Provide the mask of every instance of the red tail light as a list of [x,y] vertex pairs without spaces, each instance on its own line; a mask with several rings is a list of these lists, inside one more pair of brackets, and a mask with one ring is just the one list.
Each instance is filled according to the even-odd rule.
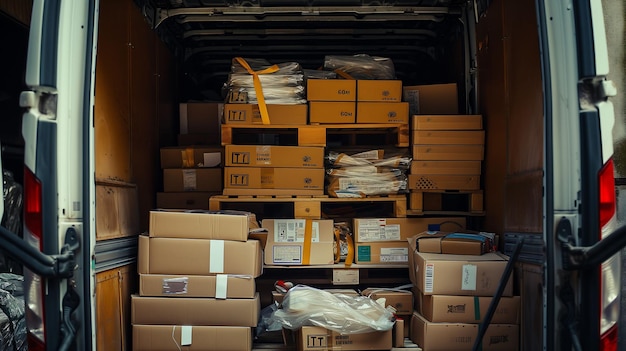
[[[42,200],[41,196],[42,194],[41,183],[29,169],[25,167],[24,192],[25,190],[24,207],[24,221],[28,231],[38,239],[41,244],[42,232]],[[39,250],[43,249],[40,244]]]
[[600,230],[614,217],[616,210],[616,201],[613,160],[611,158],[600,171],[598,179],[599,183],[599,210]]
[[618,337],[618,330],[617,325],[612,326],[606,333],[602,334],[601,339],[601,344],[600,351],[617,351]]

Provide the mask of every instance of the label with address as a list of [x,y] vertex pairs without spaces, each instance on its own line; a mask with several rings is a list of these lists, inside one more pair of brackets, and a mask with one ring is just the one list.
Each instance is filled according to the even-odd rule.
[[434,289],[434,264],[430,263],[429,263],[425,265],[424,276],[424,292],[427,293],[432,293]]
[[[286,219],[284,220],[274,220],[274,242],[304,242],[306,220],[302,219]],[[311,235],[311,242],[319,242],[319,223],[316,222],[312,222]]]
[[188,281],[188,277],[179,277],[175,278],[164,278],[162,281],[162,293],[166,295],[175,294],[186,294],[187,292]]
[[392,262],[403,263],[408,262],[408,248],[381,248],[380,255],[380,262]]
[[276,264],[302,264],[302,247],[299,245],[282,245],[278,246],[273,246],[273,257],[272,261]]
[[386,241],[397,241],[401,240],[400,231],[400,224],[387,224],[386,219],[364,219],[359,221],[358,232],[358,241],[361,242]]
[[476,290],[477,270],[477,265],[467,264],[462,266],[462,275],[461,290],[467,290],[474,291]]

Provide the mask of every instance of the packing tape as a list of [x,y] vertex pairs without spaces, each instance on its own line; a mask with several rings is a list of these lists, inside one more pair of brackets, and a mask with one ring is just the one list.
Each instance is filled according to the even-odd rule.
[[338,74],[341,77],[348,80],[354,80],[354,79],[351,75],[344,71],[339,69],[335,69],[334,72]]
[[192,344],[192,326],[184,325],[182,326],[181,327],[181,346],[187,346]]
[[184,169],[182,170],[183,176],[183,187],[185,191],[193,191],[197,189],[197,174],[195,169]]
[[349,269],[354,261],[355,251],[355,247],[353,239],[354,238],[350,235],[346,235],[346,240],[348,244],[348,252],[347,256],[345,260],[345,267]]
[[181,150],[182,161],[182,165],[184,168],[193,167],[195,166],[194,157],[194,150],[192,147],[188,147],[183,150]]
[[310,263],[311,246],[312,236],[312,220],[306,218],[305,223],[304,241],[303,246],[303,257],[302,264],[305,265],[309,265]]
[[210,240],[209,273],[224,273],[224,240]]
[[479,321],[481,319],[480,308],[480,303],[479,298],[478,296],[474,296],[474,317],[476,321]]
[[264,97],[261,82],[259,76],[261,74],[270,74],[278,71],[279,67],[275,65],[260,71],[254,71],[245,60],[241,57],[236,57],[235,60],[243,67],[253,76],[253,81],[258,103],[262,121],[263,124],[270,124],[269,114],[267,108]]
[[216,277],[216,281],[215,298],[218,299],[226,299],[227,297],[228,275],[224,274],[218,274]]

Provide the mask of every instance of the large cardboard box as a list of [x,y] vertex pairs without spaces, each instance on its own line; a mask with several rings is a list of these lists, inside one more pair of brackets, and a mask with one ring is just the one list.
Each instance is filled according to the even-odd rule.
[[176,238],[199,239],[211,239],[245,241],[248,241],[249,225],[249,216],[242,214],[243,215],[203,212],[160,211],[150,211],[149,237]]
[[254,167],[288,167],[301,168],[324,168],[324,147],[290,146],[254,145],[234,145],[230,144],[225,146],[225,165],[230,166],[245,167],[249,166]]
[[295,332],[295,336],[296,346],[298,351],[334,351],[339,350],[343,351],[352,350],[356,351],[371,350],[390,350],[392,347],[392,329],[385,331],[380,331],[358,334],[346,334],[342,335],[336,332],[321,327],[313,326],[303,326]]
[[412,136],[412,140],[414,144],[423,144],[427,145],[444,144],[467,145],[484,145],[485,133],[483,130],[477,130],[459,131],[455,130],[451,131],[441,131],[419,130],[417,131],[413,131]]
[[222,326],[156,325],[132,325],[133,341],[133,351],[169,351],[174,350],[197,351],[239,351],[252,350],[253,343],[252,336],[252,329],[248,327],[231,326],[231,327]]
[[224,188],[251,189],[287,189],[320,190],[324,190],[324,180],[325,172],[323,168],[310,169],[306,168],[297,168],[235,167],[224,167]]
[[[307,104],[293,104],[289,105],[273,104],[266,104],[270,121],[270,124],[281,125],[306,125],[308,116],[308,108]],[[229,104],[224,104],[224,124],[263,124],[258,104],[227,103]]]
[[161,168],[194,168],[198,167],[202,168],[207,167],[219,167],[222,159],[222,151],[221,147],[199,146],[191,146],[187,147],[176,146],[172,147],[162,147],[160,150],[160,158]]
[[440,225],[440,230],[445,231],[452,231],[466,228],[466,217],[453,217],[419,218],[415,217],[413,218],[355,218],[353,221],[353,230],[356,242],[366,243],[367,242],[393,241],[404,241],[412,236],[428,230],[428,226],[432,224]]
[[480,175],[427,175],[409,174],[408,179],[408,188],[411,190],[480,190]]
[[404,102],[358,102],[357,104],[356,123],[395,123],[408,124],[409,120],[408,103]]
[[402,102],[402,80],[357,80],[357,101],[389,102]]
[[440,130],[444,131],[457,130],[483,130],[482,115],[426,115],[422,116],[418,115],[416,116],[412,116],[412,121],[411,130]]
[[414,160],[411,164],[410,173],[418,175],[481,175],[481,161],[420,161]]
[[268,229],[267,241],[265,249],[265,264],[270,265],[321,265],[334,263],[334,225],[332,220],[290,219],[264,219],[262,222],[262,227]]
[[151,238],[141,234],[138,245],[138,273],[143,274],[208,275],[225,273],[247,275],[254,277],[260,276],[262,272],[262,253],[259,241],[251,240],[245,242],[225,240],[166,238]]
[[210,192],[216,192],[221,190],[222,186],[222,168],[190,168],[188,169],[163,169],[164,185],[164,192],[180,192],[187,191]]
[[[421,314],[430,322],[463,323],[480,323],[485,317],[493,297],[464,296],[435,295],[420,295],[421,304],[419,306]],[[518,324],[520,320],[520,296],[513,296],[511,297],[502,297],[499,302],[491,321],[491,323],[498,324]]]
[[396,310],[395,314],[400,315],[409,315],[413,313],[413,302],[414,298],[411,291],[404,291],[392,290],[384,288],[368,288],[362,291],[362,295],[367,296],[375,300],[382,298],[385,298],[385,306],[392,306]]
[[222,192],[168,192],[170,193],[162,192],[157,192],[156,197],[156,207],[160,209],[176,209],[199,210],[209,210],[209,200],[211,196],[218,195]]
[[197,298],[143,297],[135,295],[131,295],[131,323],[147,325],[183,325],[206,326],[233,326],[256,327],[260,311],[260,299],[258,293],[251,299],[229,299]]
[[[411,340],[422,348],[423,351],[462,351],[471,350],[475,341],[478,331],[478,324],[450,323],[434,323],[428,321],[416,311],[411,318]],[[482,341],[482,346],[481,350],[488,351],[519,351],[519,326],[508,324],[491,324],[486,331]]]
[[410,103],[410,111],[411,115],[426,114],[458,114],[459,100],[457,90],[457,85],[454,83],[447,84],[441,84],[410,86],[403,87],[403,100]]
[[191,102],[187,103],[179,103],[179,122],[180,134],[197,133],[201,133],[210,134],[214,140],[219,141],[219,133],[220,119],[223,107],[223,103],[215,102]]
[[309,102],[309,120],[311,124],[318,123],[324,123],[347,124],[355,123],[356,111],[356,104],[353,102],[331,102],[325,101],[321,102],[315,101]]
[[139,285],[139,296],[148,296],[189,297],[230,298],[254,298],[256,293],[256,288],[255,279],[249,276],[220,274],[216,275],[171,275],[149,274],[140,274]]
[[474,233],[452,232],[439,231],[435,232],[424,232],[417,235],[417,251],[424,253],[435,253],[465,255],[481,255],[485,253],[494,251],[494,240],[488,236]]
[[356,101],[357,94],[356,89],[356,80],[334,79],[307,79],[307,101]]
[[356,248],[355,262],[358,264],[406,264],[408,261],[409,252],[408,251],[408,243],[405,241],[391,241],[387,242],[379,242],[357,243]]
[[427,160],[470,161],[480,161],[484,159],[484,145],[420,145],[414,145],[412,151],[413,159],[419,161]]

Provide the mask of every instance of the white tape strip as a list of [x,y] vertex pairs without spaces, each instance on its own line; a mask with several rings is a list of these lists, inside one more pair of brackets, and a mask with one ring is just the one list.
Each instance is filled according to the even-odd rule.
[[224,274],[218,274],[216,277],[216,285],[215,298],[218,299],[227,299],[227,295],[228,275]]
[[224,273],[224,240],[210,240],[210,260],[209,273]]
[[192,326],[182,326],[181,329],[181,346],[187,346],[192,344]]

